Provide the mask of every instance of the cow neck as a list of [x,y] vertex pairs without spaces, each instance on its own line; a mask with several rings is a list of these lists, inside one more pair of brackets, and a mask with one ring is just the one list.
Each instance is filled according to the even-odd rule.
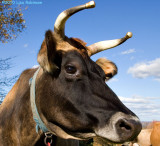
[[37,131],[37,134],[40,129],[45,133],[49,132],[48,128],[47,128],[41,119],[37,109],[36,102],[35,103],[36,93],[35,89],[36,77],[37,77],[39,70],[40,72],[40,67],[39,67],[36,72],[35,72],[33,76],[30,80],[30,97],[31,107],[33,115],[33,118],[36,124],[36,133]]

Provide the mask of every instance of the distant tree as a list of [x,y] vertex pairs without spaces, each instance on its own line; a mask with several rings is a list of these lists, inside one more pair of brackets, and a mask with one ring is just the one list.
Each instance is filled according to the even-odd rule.
[[0,42],[5,43],[12,40],[16,38],[20,32],[22,32],[25,27],[25,20],[24,20],[21,6],[11,3],[15,1],[9,0],[0,0]]
[[9,58],[1,59],[0,57],[0,103],[2,102],[8,91],[7,88],[13,85],[17,79],[18,77],[17,75],[7,78],[7,76],[6,72],[9,71],[10,68],[12,67],[11,60],[13,57],[11,59],[11,57]]

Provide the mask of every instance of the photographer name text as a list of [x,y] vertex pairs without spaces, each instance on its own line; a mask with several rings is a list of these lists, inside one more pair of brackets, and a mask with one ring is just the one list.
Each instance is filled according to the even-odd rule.
[[30,5],[38,5],[43,4],[42,1],[26,1],[28,0],[24,1],[5,1],[7,0],[3,1],[0,3],[5,4],[16,4],[21,5],[25,4]]

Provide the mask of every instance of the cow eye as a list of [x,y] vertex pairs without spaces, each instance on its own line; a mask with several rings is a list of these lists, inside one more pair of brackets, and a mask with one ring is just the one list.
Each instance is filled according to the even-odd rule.
[[66,72],[70,74],[72,74],[76,73],[77,70],[75,66],[71,65],[67,65],[65,68]]

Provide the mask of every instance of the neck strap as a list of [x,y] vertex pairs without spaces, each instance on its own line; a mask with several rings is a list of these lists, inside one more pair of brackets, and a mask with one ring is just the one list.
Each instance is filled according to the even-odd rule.
[[38,69],[34,74],[34,75],[30,80],[30,99],[32,112],[33,114],[33,118],[36,123],[36,130],[37,134],[40,128],[44,133],[49,131],[45,125],[44,124],[40,117],[39,113],[38,112],[35,100],[36,93],[35,90],[35,81],[38,73],[40,69],[40,66]]

